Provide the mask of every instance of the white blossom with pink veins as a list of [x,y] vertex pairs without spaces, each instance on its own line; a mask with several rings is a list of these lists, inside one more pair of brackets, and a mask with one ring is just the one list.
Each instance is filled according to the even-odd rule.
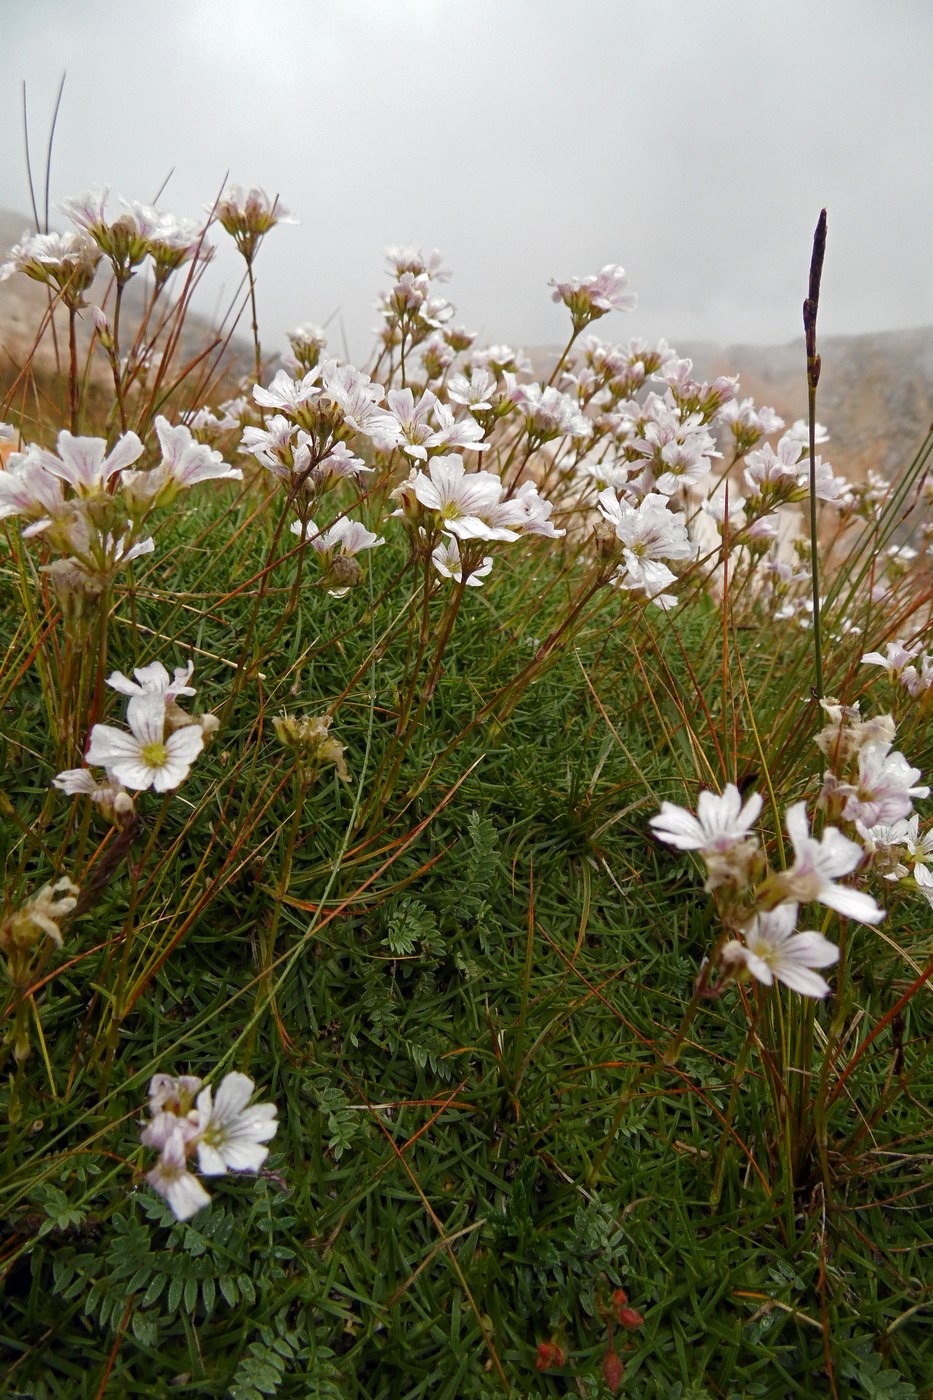
[[240,469],[231,467],[224,461],[221,453],[194,439],[189,428],[183,424],[172,426],[164,416],[155,417],[155,426],[162,451],[162,464],[168,476],[185,488],[207,479],[243,479]]
[[462,538],[513,540],[519,537],[516,531],[501,525],[491,526],[487,518],[500,504],[503,484],[497,475],[484,471],[467,473],[460,458],[450,455],[436,457],[428,464],[428,474],[418,470],[397,491],[403,494],[407,487],[412,490],[421,505],[437,514],[439,528]]
[[287,413],[296,414],[305,403],[317,397],[320,392],[319,378],[322,367],[317,366],[297,381],[282,369],[277,372],[268,388],[256,384],[253,389],[253,397],[256,403],[265,408],[275,409]]
[[371,380],[369,376],[351,365],[338,366],[335,361],[326,361],[322,367],[323,395],[339,407],[348,426],[365,434],[369,433],[372,425],[378,420],[382,411],[378,407],[384,397],[385,392],[383,386]]
[[776,979],[804,996],[825,997],[831,989],[825,979],[812,969],[830,966],[839,961],[839,949],[816,931],[795,932],[798,909],[796,903],[788,903],[756,915],[744,931],[744,944],[735,939],[728,942],[721,951],[722,962],[728,967],[744,966],[755,979],[770,987]]
[[493,405],[491,400],[496,388],[496,377],[488,368],[476,365],[469,377],[461,374],[452,375],[448,381],[447,387],[448,399],[477,411],[491,409]]
[[693,559],[697,548],[689,539],[682,512],[671,511],[668,497],[651,492],[635,507],[608,488],[598,495],[598,505],[605,518],[613,524],[617,536],[623,545],[624,568],[618,576],[618,581],[624,589],[642,589],[650,599],[656,597],[677,577],[660,560]]
[[863,654],[861,660],[862,664],[878,665],[884,668],[889,675],[899,677],[906,666],[918,656],[923,646],[919,643],[909,647],[901,640],[896,640],[887,644],[884,654],[875,651]]
[[143,445],[136,433],[131,431],[122,435],[111,452],[106,454],[106,440],[99,438],[73,436],[68,430],[61,430],[58,439],[58,456],[46,451],[40,451],[40,460],[47,471],[72,486],[79,495],[88,496],[103,492],[111,478],[138,459],[144,450]]
[[705,790],[698,795],[697,816],[681,807],[667,801],[662,802],[661,812],[650,820],[655,837],[682,850],[698,850],[703,854],[723,854],[750,836],[762,809],[763,799],[759,794],[752,794],[743,805],[742,796],[734,784],[728,783],[721,795]]
[[0,471],[0,519],[21,515],[47,520],[65,511],[65,501],[61,479],[48,471],[42,460],[41,449],[31,446],[22,454],[12,454],[5,469]]
[[519,526],[523,534],[535,534],[555,539],[566,534],[566,530],[555,526],[550,518],[554,508],[553,504],[540,496],[535,481],[526,481],[515,491],[510,503],[521,511]]
[[848,794],[843,814],[846,819],[870,827],[880,824],[889,824],[911,814],[914,797],[929,797],[930,787],[916,784],[916,780],[921,776],[921,770],[911,767],[902,753],[898,751],[891,752],[891,745],[887,743],[870,743],[860,749],[858,756],[858,786],[840,785],[838,791]]
[[320,532],[314,522],[309,520],[302,531],[301,521],[295,521],[290,528],[292,532],[310,543],[317,552],[328,554],[336,550],[345,555],[355,555],[364,550],[381,546],[385,543],[384,537],[379,537],[360,522],[351,520],[347,517],[341,517],[326,531]]
[[795,864],[778,878],[789,898],[806,903],[817,901],[845,916],[870,924],[878,923],[886,916],[869,894],[836,883],[842,876],[852,873],[863,859],[863,848],[844,837],[835,827],[826,827],[819,842],[810,835],[805,802],[798,802],[787,809],[785,822],[796,856]]

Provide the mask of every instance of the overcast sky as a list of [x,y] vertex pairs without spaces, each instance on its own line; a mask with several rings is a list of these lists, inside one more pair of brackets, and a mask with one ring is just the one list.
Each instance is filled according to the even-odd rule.
[[[829,234],[820,331],[851,333],[933,324],[931,147],[933,143],[933,4],[928,0],[160,0],[152,6],[101,0],[3,0],[4,81],[0,89],[0,206],[28,213],[19,82],[26,79],[34,169],[42,170],[50,115],[62,70],[68,73],[50,170],[52,201],[101,183],[128,197],[151,201],[172,171],[159,207],[192,218],[216,196],[225,177],[275,193],[302,222],[272,230],[257,261],[263,348],[281,348],[287,328],[331,317],[338,352],[342,319],[352,357],[366,358],[386,245],[406,242],[443,251],[459,321],[489,340],[538,345],[564,338],[567,313],[550,302],[548,278],[595,273],[605,262],[623,263],[641,300],[638,312],[601,321],[604,334],[782,344],[798,335],[813,229],[822,204],[828,206]],[[210,311],[237,285],[237,259],[228,253],[210,271]]]

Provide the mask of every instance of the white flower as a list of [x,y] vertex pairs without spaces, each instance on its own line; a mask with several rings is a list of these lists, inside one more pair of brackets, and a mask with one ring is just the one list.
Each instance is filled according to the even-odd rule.
[[840,785],[840,790],[848,794],[843,814],[847,820],[861,823],[866,827],[890,823],[911,814],[913,797],[927,797],[931,789],[925,785],[915,785],[915,780],[921,776],[921,770],[911,767],[902,753],[891,750],[890,743],[869,743],[860,749],[858,756],[858,786]]
[[191,765],[205,744],[200,724],[186,724],[166,735],[166,695],[155,691],[132,696],[127,707],[127,719],[131,732],[127,733],[107,724],[96,724],[93,728],[86,759],[89,764],[100,765],[110,770],[117,780],[132,790],[153,789],[161,793],[178,787],[188,775]]
[[449,399],[470,408],[475,411],[491,410],[492,406],[491,398],[494,393],[496,385],[496,376],[485,367],[476,366],[468,379],[465,375],[452,375],[448,381],[447,390]]
[[161,1150],[160,1159],[156,1166],[146,1174],[146,1179],[157,1192],[164,1197],[177,1219],[185,1221],[210,1202],[210,1196],[194,1175],[187,1171],[186,1142],[183,1132],[179,1127],[169,1134]]
[[176,1116],[186,1117],[192,1109],[196,1095],[202,1087],[202,1080],[196,1076],[184,1075],[176,1077],[163,1073],[158,1073],[150,1080],[149,1091],[149,1111],[154,1117],[165,1110]]
[[861,660],[862,664],[880,665],[887,671],[889,675],[900,676],[905,666],[919,654],[922,648],[920,643],[908,647],[902,640],[896,640],[886,645],[885,655],[875,651],[863,654]]
[[816,931],[794,932],[798,911],[796,903],[785,903],[770,911],[758,913],[744,931],[745,944],[733,940],[725,945],[720,956],[727,966],[743,966],[759,981],[769,987],[776,979],[804,996],[825,997],[830,991],[829,984],[813,968],[831,966],[839,960],[839,949]]
[[71,485],[80,496],[102,493],[111,478],[134,462],[143,452],[143,445],[136,433],[131,431],[124,434],[110,453],[106,455],[106,440],[99,438],[73,436],[68,430],[61,430],[58,439],[58,456],[46,451],[40,452],[40,460],[47,471]]
[[514,494],[511,503],[522,511],[522,518],[519,526],[524,534],[542,535],[551,538],[557,538],[566,534],[566,529],[557,529],[550,518],[554,508],[552,503],[539,496],[536,483],[532,481],[525,481]]
[[99,807],[108,820],[130,816],[135,810],[133,800],[121,784],[108,772],[104,781],[97,781],[87,768],[64,770],[55,776],[51,785],[70,796],[85,795]]
[[270,1102],[247,1106],[255,1087],[254,1081],[245,1074],[233,1072],[224,1077],[213,1100],[210,1085],[198,1094],[197,1102],[200,1130],[196,1143],[200,1168],[205,1175],[224,1175],[228,1169],[239,1171],[258,1171],[268,1154],[268,1148],[261,1145],[273,1137],[277,1129],[276,1106]]
[[842,915],[871,924],[878,923],[886,916],[869,894],[834,883],[837,879],[854,871],[863,858],[862,847],[844,837],[835,827],[826,827],[820,842],[810,836],[805,802],[799,802],[788,808],[785,819],[787,830],[793,844],[796,860],[792,868],[778,878],[789,897],[800,902],[818,901]]
[[277,409],[295,416],[305,404],[315,399],[320,395],[321,387],[319,383],[320,367],[316,367],[299,380],[295,380],[284,370],[279,370],[268,388],[264,388],[258,384],[253,387],[253,396],[257,404],[265,408]]
[[379,537],[360,522],[351,520],[347,517],[341,517],[330,528],[323,532],[319,531],[313,520],[307,521],[303,529],[300,521],[295,521],[290,528],[291,532],[308,541],[315,550],[323,554],[329,554],[336,551],[351,557],[364,550],[379,547],[385,543],[384,537]]
[[163,664],[157,661],[146,666],[134,669],[135,681],[130,680],[121,672],[115,671],[107,679],[107,684],[119,692],[128,696],[150,694],[161,694],[168,700],[175,699],[179,696],[190,696],[196,694],[196,688],[190,686],[189,682],[193,673],[194,663],[189,661],[187,667],[176,667],[172,679]]
[[926,865],[918,864],[914,866],[914,881],[929,904],[933,908],[933,873]]
[[700,792],[698,799],[698,816],[668,801],[662,802],[661,813],[651,819],[650,824],[656,837],[682,850],[699,850],[703,853],[723,853],[749,836],[762,808],[763,800],[759,794],[752,794],[743,806],[742,797],[736,785],[729,783],[721,795],[708,791]]
[[165,417],[160,415],[154,420],[162,451],[162,467],[168,477],[175,481],[180,488],[186,488],[207,479],[242,479],[242,472],[237,468],[230,467],[223,459],[222,454],[195,440],[189,428],[183,424],[172,426]]
[[[443,540],[432,552],[432,563],[439,574],[458,583],[463,580],[463,567],[458,543],[455,537],[451,536]],[[474,568],[466,575],[466,586],[478,587],[482,585],[482,579],[489,574],[493,565],[493,557],[488,555],[483,558],[482,563]]]
[[552,299],[556,302],[563,302],[571,312],[574,328],[579,328],[613,309],[625,311],[634,310],[637,305],[637,295],[626,290],[628,280],[624,269],[620,265],[608,264],[603,267],[599,273],[581,279],[573,278],[565,282],[558,282],[552,278],[549,284],[555,287]]
[[657,598],[676,577],[661,560],[692,559],[697,552],[687,533],[684,514],[671,510],[668,498],[662,494],[649,492],[635,508],[627,500],[621,500],[608,488],[599,494],[598,505],[603,514],[613,525],[617,536],[623,545],[624,566],[618,577],[622,587],[631,590],[643,590],[649,598]]
[[524,413],[527,430],[530,435],[541,441],[547,441],[563,434],[578,439],[586,439],[592,435],[593,427],[591,422],[580,410],[574,399],[551,386],[543,386],[537,383],[516,386],[507,397]]
[[429,462],[428,475],[419,470],[393,494],[401,494],[408,486],[422,505],[439,516],[438,527],[463,539],[469,538],[511,540],[518,538],[517,532],[503,525],[490,525],[488,518],[500,503],[503,485],[497,475],[484,471],[466,473],[462,460],[454,455],[435,457]]

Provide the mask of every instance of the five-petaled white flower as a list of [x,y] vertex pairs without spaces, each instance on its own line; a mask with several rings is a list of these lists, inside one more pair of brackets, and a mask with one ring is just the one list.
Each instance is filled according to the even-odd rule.
[[759,912],[744,931],[744,943],[732,939],[722,950],[720,956],[725,967],[737,969],[744,967],[757,980],[770,987],[776,980],[805,996],[824,997],[830,992],[829,984],[813,969],[831,966],[839,960],[839,949],[816,931],[795,932],[798,909],[796,903],[785,903],[772,910]]
[[845,837],[835,827],[826,827],[819,842],[810,836],[805,802],[798,802],[787,809],[785,821],[787,830],[793,844],[796,859],[794,865],[778,878],[788,898],[802,902],[817,901],[845,916],[870,924],[879,923],[886,915],[870,895],[846,886],[835,884],[837,879],[854,871],[863,858],[863,848]]
[[707,790],[699,793],[696,816],[685,809],[667,801],[662,802],[661,812],[649,822],[656,837],[682,850],[698,850],[702,853],[723,853],[749,836],[762,808],[763,800],[759,794],[752,794],[743,805],[742,796],[734,784],[728,783],[721,796]]
[[131,697],[126,709],[130,733],[106,724],[95,724],[86,757],[88,763],[105,766],[122,785],[132,790],[152,789],[165,793],[179,786],[188,775],[191,765],[203,748],[204,738],[200,723],[185,724],[166,735],[166,695],[155,690]]
[[196,1142],[200,1169],[205,1175],[224,1175],[228,1169],[239,1171],[257,1171],[266,1159],[269,1149],[262,1145],[275,1135],[277,1129],[276,1106],[270,1102],[248,1106],[255,1087],[254,1081],[245,1074],[233,1072],[224,1077],[213,1099],[210,1085],[202,1090],[197,1097],[199,1132]]

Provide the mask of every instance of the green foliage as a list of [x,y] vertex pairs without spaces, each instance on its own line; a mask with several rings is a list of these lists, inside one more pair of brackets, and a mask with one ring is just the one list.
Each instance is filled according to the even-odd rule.
[[[0,1337],[11,1396],[95,1400],[98,1395],[443,1400],[606,1394],[601,1365],[612,1337],[624,1360],[626,1397],[783,1399],[831,1393],[828,1366],[841,1396],[906,1400],[933,1384],[928,1333],[929,1176],[926,1170],[933,1030],[928,996],[910,994],[933,952],[919,902],[893,884],[884,931],[850,927],[839,1000],[804,1013],[778,990],[759,1017],[755,990],[730,986],[683,1015],[718,930],[697,857],[653,842],[646,823],[663,799],[694,806],[697,790],[736,781],[769,795],[761,835],[776,870],[783,808],[820,790],[809,632],[782,624],[743,562],[725,620],[700,564],[680,579],[681,605],[665,613],[595,574],[588,512],[565,493],[566,540],[526,539],[480,589],[437,587],[389,499],[409,460],[371,449],[366,488],[340,477],[319,521],[352,510],[387,537],[348,589],[287,531],[296,503],[263,471],[176,502],[158,526],[158,551],[116,579],[104,603],[75,621],[14,529],[0,584],[3,633],[0,846],[9,915],[46,882],[68,875],[84,890],[59,946],[50,933],[10,955],[4,1077],[4,1314]],[[82,760],[90,726],[111,712],[107,673],[195,656],[199,706],[221,725],[177,795],[139,794],[136,824],[117,829],[91,804],[49,789],[55,773]],[[154,1155],[138,1141],[147,1083],[156,1072],[217,1078],[232,1067],[250,1073],[281,1119],[264,1171],[210,1178],[211,1206],[180,1224],[144,1179]],[[890,596],[884,618],[860,546],[846,580],[830,579],[825,668],[830,689],[874,714],[886,704],[858,672],[861,651],[909,615],[926,638],[917,578]],[[926,710],[896,694],[902,748],[919,764],[933,761]],[[644,1317],[629,1333],[613,1314],[618,1289]],[[537,1345],[557,1341],[565,1365],[537,1372]],[[879,547],[901,526],[886,506],[872,535]],[[661,1059],[681,1025],[677,1064]],[[239,431],[217,441],[234,461]],[[152,409],[134,400],[142,433]]]

